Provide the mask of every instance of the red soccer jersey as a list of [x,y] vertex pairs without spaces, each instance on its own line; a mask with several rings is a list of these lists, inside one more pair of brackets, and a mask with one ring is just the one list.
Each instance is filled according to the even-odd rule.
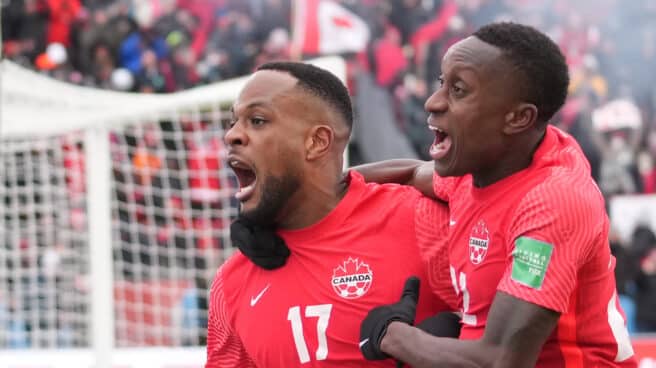
[[[290,248],[291,254],[284,267],[269,271],[257,267],[240,253],[236,254],[219,269],[211,291],[208,333],[208,367],[350,367],[393,367],[394,360],[375,362],[365,361],[358,347],[360,323],[373,307],[398,301],[406,278],[416,274],[422,281],[416,321],[448,308],[446,303],[429,292],[427,259],[443,260],[444,265],[434,264],[432,272],[444,272],[432,281],[432,289],[444,292],[444,299],[456,299],[449,281],[445,244],[448,216],[446,207],[422,196],[414,189],[395,185],[365,184],[359,173],[351,172],[349,189],[335,209],[319,222],[305,229],[279,232]],[[436,280],[442,280],[442,288]]]
[[457,293],[463,318],[462,339],[475,339],[483,335],[489,310],[496,292],[501,291],[523,300],[562,313],[557,326],[543,347],[537,367],[637,367],[615,289],[614,264],[608,241],[609,222],[605,212],[603,197],[591,177],[588,163],[574,138],[549,125],[545,138],[537,150],[529,167],[484,188],[473,187],[471,175],[448,178],[434,177],[435,194],[449,203],[451,233],[449,249],[450,269],[453,286]]

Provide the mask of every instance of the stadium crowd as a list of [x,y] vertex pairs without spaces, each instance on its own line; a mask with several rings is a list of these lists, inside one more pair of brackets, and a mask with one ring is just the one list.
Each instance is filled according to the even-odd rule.
[[[563,49],[571,71],[570,97],[553,122],[576,137],[589,159],[596,180],[605,196],[656,193],[656,54],[656,0],[592,0],[582,1],[552,0],[340,0],[341,4],[362,17],[370,27],[370,42],[363,52],[345,54],[351,76],[363,72],[371,73],[379,86],[394,96],[396,119],[419,156],[425,158],[434,136],[426,133],[424,103],[435,86],[438,75],[433,72],[447,47],[485,23],[500,20],[511,20],[529,24],[547,32]],[[3,56],[64,81],[87,86],[145,93],[166,93],[244,75],[266,61],[315,56],[299,54],[293,44],[291,22],[292,0],[6,0],[2,2],[2,30]],[[656,331],[656,235],[648,226],[639,226],[628,243],[617,237],[611,246],[618,259],[617,273],[618,289],[624,298],[632,332]],[[211,208],[211,197],[221,186],[217,178],[193,182],[193,177],[188,184],[172,183],[167,187],[197,189],[190,212],[181,209],[185,204],[177,197],[147,199],[137,188],[123,193],[121,185],[117,191],[118,202],[141,201],[165,208],[176,217],[173,222],[162,218],[156,239],[165,244],[177,228],[225,228],[220,219],[208,225],[182,215]],[[172,166],[149,153],[150,140],[174,133],[169,123],[159,123],[140,133],[146,138],[141,145],[130,135],[112,137],[128,145],[136,187],[161,186],[158,170]],[[192,142],[181,143],[192,153],[184,165],[194,172],[219,169],[211,153],[220,151],[221,141],[208,141],[199,146]],[[198,237],[191,240],[197,248],[220,247],[219,237]],[[71,195],[79,195],[83,172],[67,180]],[[75,159],[81,147],[66,146],[71,167],[82,168]],[[207,130],[205,123],[188,123],[189,130]],[[121,233],[122,241],[132,244],[134,234]],[[174,243],[183,249],[189,240],[179,236]],[[352,94],[359,93],[354,78],[348,79]],[[133,220],[118,209],[121,221],[128,223]],[[121,256],[126,263],[137,262],[127,253]],[[114,179],[124,182],[117,169]],[[146,221],[146,217],[137,215],[136,222]],[[199,288],[208,280],[200,280]]]

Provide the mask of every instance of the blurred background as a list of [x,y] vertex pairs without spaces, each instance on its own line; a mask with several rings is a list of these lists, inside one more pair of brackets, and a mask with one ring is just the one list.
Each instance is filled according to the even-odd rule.
[[[226,226],[236,214],[233,176],[223,167],[222,122],[226,120],[225,103],[168,110],[165,102],[138,116],[114,117],[116,110],[137,110],[153,101],[179,101],[187,90],[211,95],[200,86],[227,86],[226,81],[247,75],[264,62],[283,59],[303,60],[338,54],[347,64],[342,76],[352,95],[357,117],[348,157],[350,165],[397,157],[429,159],[426,153],[434,137],[427,129],[423,103],[435,88],[443,54],[450,45],[489,22],[510,20],[531,25],[547,33],[563,50],[572,76],[567,103],[551,122],[576,137],[591,164],[593,176],[606,197],[612,224],[611,248],[617,259],[617,287],[638,352],[645,357],[656,357],[656,340],[647,335],[656,331],[656,72],[656,0],[161,0],[0,0],[4,91],[0,129],[2,164],[0,171],[0,243],[0,353],[35,348],[91,348],[92,252],[89,245],[88,142],[84,127],[71,123],[97,105],[118,123],[107,129],[111,198],[108,204],[112,273],[113,347],[204,346],[208,291],[215,269],[231,252]],[[38,88],[42,76],[62,82]],[[12,128],[30,123],[25,115],[40,123],[34,128]],[[46,134],[39,131],[50,123],[62,126]],[[15,109],[17,99],[32,100]],[[85,87],[67,90],[64,84]],[[90,122],[104,118],[88,115]]]

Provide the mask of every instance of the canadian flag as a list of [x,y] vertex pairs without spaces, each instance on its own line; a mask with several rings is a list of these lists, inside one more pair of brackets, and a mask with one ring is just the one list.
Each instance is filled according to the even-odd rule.
[[370,32],[366,23],[357,15],[332,0],[294,0],[294,7],[293,38],[294,48],[304,54],[331,54],[347,52],[358,52],[364,50],[370,37]]

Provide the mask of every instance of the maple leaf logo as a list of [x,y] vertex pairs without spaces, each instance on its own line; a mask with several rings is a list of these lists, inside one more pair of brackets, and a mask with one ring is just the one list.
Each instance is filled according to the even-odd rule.
[[485,223],[483,220],[480,220],[474,227],[472,230],[471,237],[483,240],[488,240],[489,242],[489,232]]
[[353,24],[350,18],[337,16],[333,16],[331,19],[333,24],[338,27],[349,28],[353,28]]
[[334,289],[339,296],[348,299],[353,299],[358,298],[365,294],[370,288],[373,278],[373,273],[368,264],[365,263],[357,258],[349,257],[347,260],[333,270],[333,274],[331,282]]
[[349,257],[347,261],[346,261],[341,265],[334,269],[334,274],[341,276],[350,274],[361,273],[371,273],[369,266],[363,262],[359,262],[358,258],[352,259],[354,258]]
[[480,219],[477,224],[472,228],[472,230],[469,241],[469,245],[470,261],[475,264],[480,264],[484,259],[486,255],[489,244],[489,231],[484,221]]

